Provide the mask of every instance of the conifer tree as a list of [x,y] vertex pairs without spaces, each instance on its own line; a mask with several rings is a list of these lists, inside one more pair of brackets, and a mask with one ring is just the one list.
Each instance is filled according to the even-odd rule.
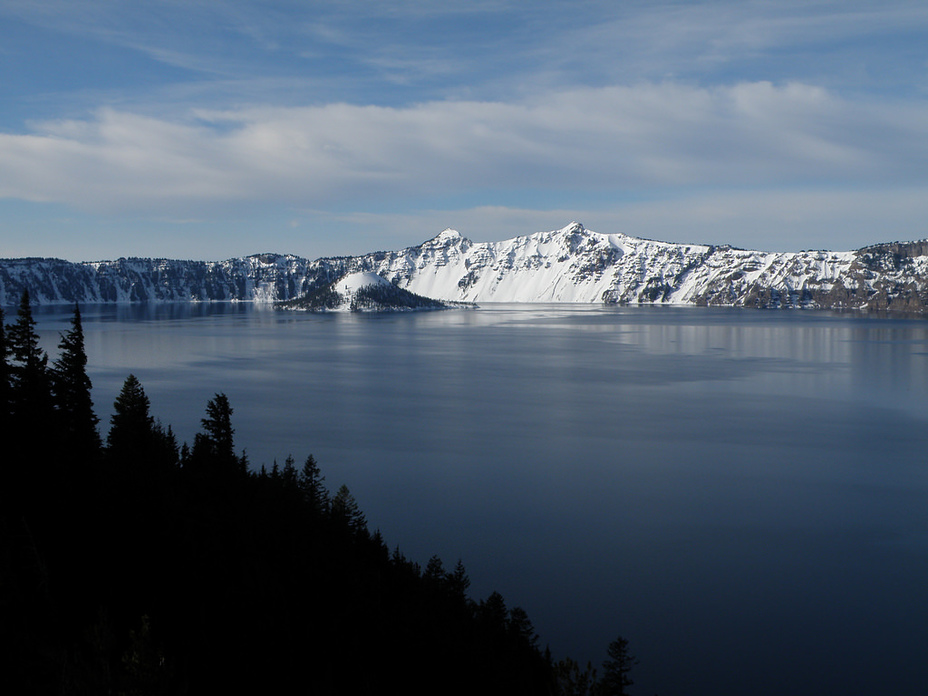
[[9,327],[7,339],[13,360],[11,375],[13,410],[19,422],[28,425],[32,429],[49,426],[52,413],[52,405],[47,365],[48,355],[40,346],[28,291],[24,291],[20,303],[16,322]]
[[538,637],[526,611],[520,607],[516,606],[511,609],[509,613],[508,628],[511,634],[532,647],[537,647],[538,641]]
[[366,536],[368,532],[366,519],[357,502],[346,485],[342,485],[332,500],[330,510],[333,518],[345,524],[351,532],[359,536]]
[[628,676],[634,666],[638,664],[638,660],[628,652],[628,641],[620,636],[615,640],[611,642],[607,651],[608,659],[602,664],[603,676],[599,684],[599,692],[604,696],[624,696],[628,693],[627,688],[635,683]]
[[446,578],[446,573],[444,569],[442,559],[437,555],[433,555],[427,562],[423,577],[426,581],[438,586],[443,585]]
[[41,362],[42,356],[47,360],[47,356],[38,346],[39,338],[36,332],[36,323],[32,315],[31,302],[27,289],[21,296],[16,322],[9,327],[9,333],[10,349],[15,360],[22,364],[32,361]]
[[505,604],[503,596],[498,592],[494,591],[484,600],[479,603],[478,610],[478,616],[490,627],[501,629],[505,628],[508,623],[509,617],[509,612]]
[[11,367],[9,361],[9,349],[3,311],[0,307],[0,437],[4,438],[9,431],[9,426],[11,415]]
[[313,513],[324,513],[329,507],[329,495],[324,485],[324,477],[314,457],[311,453],[305,461],[299,476],[299,486],[305,501]]
[[87,357],[85,350],[83,330],[79,308],[75,305],[71,328],[67,333],[62,335],[59,345],[60,354],[54,365],[52,376],[52,387],[60,423],[70,444],[78,449],[78,453],[85,454],[98,450],[101,444],[97,426],[99,420],[94,412],[91,395],[92,383],[86,372]]
[[448,584],[451,594],[461,600],[465,600],[467,591],[470,585],[470,580],[467,574],[462,560],[459,559],[452,573],[448,577]]
[[151,444],[154,428],[154,420],[149,412],[150,402],[140,382],[134,375],[130,374],[125,381],[120,393],[114,403],[114,413],[111,418],[111,427],[106,441],[111,453],[123,454],[144,452]]
[[281,473],[281,477],[286,489],[298,489],[298,478],[295,466],[295,461],[292,455],[288,455]]
[[223,469],[244,469],[243,460],[239,460],[234,453],[234,429],[231,424],[231,417],[233,410],[226,395],[218,392],[208,403],[206,409],[207,416],[200,421],[204,431],[195,436],[192,458],[194,466],[210,468],[217,466]]
[[201,423],[208,436],[216,448],[217,454],[231,456],[233,452],[233,440],[234,430],[231,424],[231,417],[233,410],[226,395],[218,392],[208,403],[206,408],[207,418],[202,419]]

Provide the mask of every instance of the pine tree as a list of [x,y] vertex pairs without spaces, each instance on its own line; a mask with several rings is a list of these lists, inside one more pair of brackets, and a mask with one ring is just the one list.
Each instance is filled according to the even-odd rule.
[[423,577],[426,581],[437,587],[442,587],[444,586],[447,575],[444,569],[442,559],[437,555],[433,555],[427,562]]
[[92,383],[86,372],[87,357],[85,349],[81,318],[79,308],[75,305],[71,330],[62,335],[59,345],[60,354],[54,365],[52,373],[52,387],[59,420],[68,442],[73,447],[82,455],[97,451],[101,444],[99,433],[97,427],[99,420],[94,412],[91,395]]
[[0,437],[4,441],[9,429],[11,414],[11,367],[9,361],[10,352],[8,343],[3,311],[0,307]]
[[194,442],[193,455],[194,466],[210,468],[217,467],[227,469],[231,466],[235,470],[242,468],[242,461],[237,458],[234,453],[234,429],[231,424],[232,408],[227,397],[224,393],[218,393],[207,403],[206,410],[207,416],[200,421],[204,432],[196,434]]
[[34,429],[41,427],[49,427],[52,413],[52,403],[47,365],[48,355],[40,346],[28,291],[23,291],[16,322],[9,327],[7,339],[13,360],[11,375],[13,411],[18,422],[22,425]]
[[357,502],[346,485],[342,485],[332,500],[330,511],[333,518],[345,524],[350,531],[359,536],[366,536],[368,532],[366,519]]
[[286,489],[291,490],[291,489],[295,490],[299,488],[297,472],[295,468],[295,461],[292,455],[288,455],[281,473],[281,478]]
[[36,362],[42,362],[42,357],[47,363],[47,355],[39,348],[39,339],[36,329],[36,323],[32,315],[31,302],[27,289],[21,296],[16,322],[9,327],[9,333],[10,349],[15,360],[21,364]]
[[449,592],[460,600],[466,600],[466,593],[470,585],[470,580],[467,574],[463,561],[459,559],[452,573],[448,577]]
[[519,640],[523,641],[528,645],[534,648],[538,645],[538,637],[526,611],[520,607],[516,606],[511,609],[509,614],[508,627],[509,632]]
[[216,453],[222,456],[232,457],[233,453],[233,442],[234,430],[231,424],[231,417],[233,410],[226,395],[218,392],[208,403],[206,408],[207,418],[202,419],[201,423],[207,435],[215,447]]
[[488,626],[495,629],[505,629],[508,623],[509,617],[509,612],[505,604],[503,596],[498,592],[494,590],[486,599],[481,601],[478,606],[478,617]]
[[154,429],[154,420],[149,412],[150,402],[140,382],[134,375],[130,374],[125,381],[120,393],[114,403],[114,413],[111,418],[111,426],[107,440],[107,445],[111,453],[119,455],[140,453],[145,451],[151,446]]
[[324,478],[313,455],[311,453],[305,461],[299,476],[299,485],[304,501],[308,504],[311,511],[316,514],[323,513],[329,508],[329,495],[324,485]]
[[603,676],[599,684],[599,693],[605,696],[625,696],[628,692],[627,687],[635,684],[628,675],[634,666],[638,664],[638,660],[628,652],[628,641],[621,636],[610,643],[607,651],[608,659],[602,664]]

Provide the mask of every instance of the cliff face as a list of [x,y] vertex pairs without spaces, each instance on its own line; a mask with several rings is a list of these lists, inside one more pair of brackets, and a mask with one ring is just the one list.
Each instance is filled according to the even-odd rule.
[[212,262],[133,258],[101,262],[71,263],[55,259],[28,259],[0,260],[0,304],[16,304],[24,289],[28,289],[33,299],[39,304],[90,303],[240,301],[268,302],[295,297],[311,288],[316,279],[325,277],[325,265],[292,256],[264,254],[218,262]]
[[38,303],[222,301],[271,302],[293,299],[336,280],[347,273],[373,272],[420,296],[468,302],[564,302],[651,303],[769,307],[845,308],[924,312],[928,306],[928,241],[880,244],[855,251],[778,253],[734,249],[730,247],[664,243],[615,234],[597,234],[574,222],[565,228],[497,242],[474,243],[450,229],[423,243],[403,250],[312,261],[289,255],[264,254],[218,262],[136,259],[76,264],[54,259],[0,260],[0,303],[14,306],[25,288]]

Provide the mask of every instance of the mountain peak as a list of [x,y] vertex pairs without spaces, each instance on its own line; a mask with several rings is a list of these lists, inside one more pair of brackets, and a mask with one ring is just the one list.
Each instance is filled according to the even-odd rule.
[[585,230],[584,226],[580,222],[573,221],[568,225],[560,230],[558,232],[571,233],[583,233]]
[[433,241],[445,243],[450,242],[455,242],[464,238],[462,236],[457,230],[450,228],[446,228],[435,237]]
[[441,247],[456,246],[467,240],[457,231],[451,228],[447,228],[434,237],[424,242],[422,246]]

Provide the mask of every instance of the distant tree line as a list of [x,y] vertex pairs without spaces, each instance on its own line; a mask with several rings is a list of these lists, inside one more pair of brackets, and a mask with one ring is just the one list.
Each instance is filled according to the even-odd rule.
[[192,446],[179,444],[172,430],[151,416],[149,400],[140,381],[130,374],[115,401],[105,441],[92,405],[80,311],[75,307],[71,328],[62,335],[54,363],[41,348],[27,293],[23,296],[15,322],[6,326],[0,309],[0,440],[3,444],[0,497],[0,692],[8,694],[197,694],[201,693],[416,694],[625,694],[632,659],[622,638],[612,644],[602,679],[568,659],[554,662],[540,642],[524,609],[508,606],[499,592],[477,602],[468,596],[469,579],[461,561],[449,570],[436,555],[423,568],[386,544],[379,531],[372,531],[356,500],[344,485],[332,495],[313,456],[255,469],[235,450],[232,405],[222,392],[210,399]]

